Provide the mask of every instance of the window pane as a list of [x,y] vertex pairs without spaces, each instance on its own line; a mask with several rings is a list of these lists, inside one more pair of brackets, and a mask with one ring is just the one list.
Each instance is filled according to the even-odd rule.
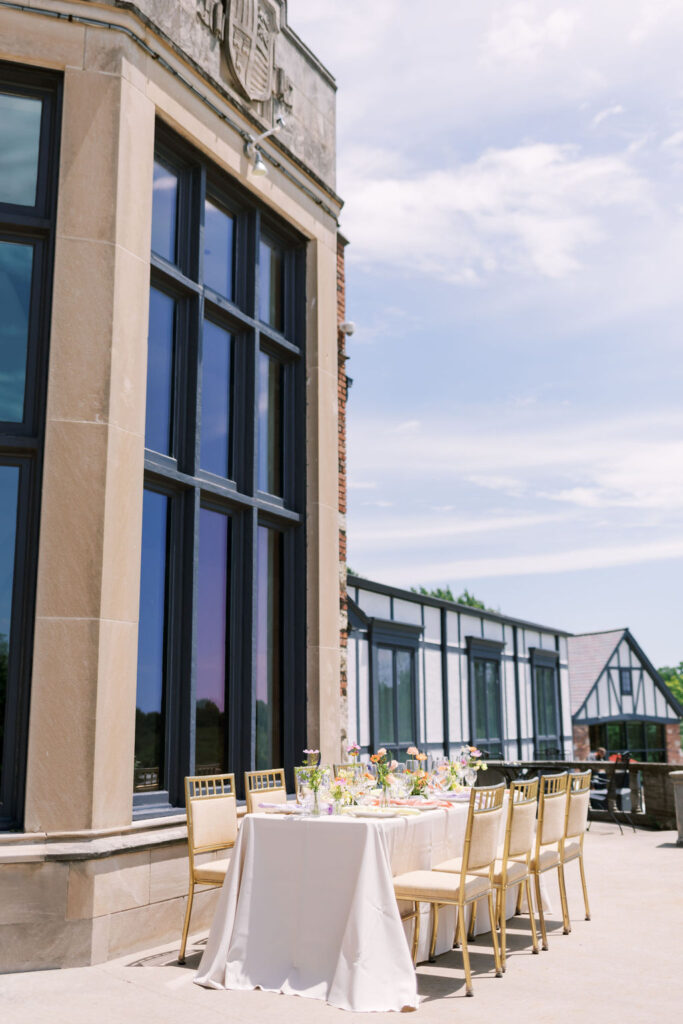
[[200,512],[199,537],[197,608],[196,742],[196,774],[215,774],[225,770],[225,711],[229,521],[225,514],[202,508]]
[[257,570],[256,676],[256,744],[255,765],[257,769],[282,766],[282,757],[280,720],[281,698],[281,604],[282,536],[276,531],[260,525],[258,529]]
[[163,495],[145,489],[143,501],[143,518],[137,682],[134,789],[137,791],[163,789],[165,648],[167,549],[169,499]]
[[500,738],[500,698],[499,675],[499,667],[497,662],[487,661],[486,664],[487,712],[487,729],[486,736],[491,739],[496,738]]
[[28,341],[33,252],[31,245],[2,241],[0,245],[0,421],[21,422],[23,418]]
[[150,294],[145,441],[146,447],[163,454],[172,454],[174,345],[176,304],[170,297],[153,288]]
[[259,319],[281,332],[284,328],[283,287],[284,279],[284,254],[282,249],[262,238],[260,242],[259,255]]
[[393,703],[393,652],[386,648],[379,648],[377,654],[378,678],[378,726],[380,743],[395,743]]
[[622,750],[624,746],[623,723],[608,723],[606,728],[607,730],[607,742],[606,744],[608,752],[614,752]]
[[396,651],[396,673],[398,708],[398,743],[408,743],[415,740],[413,722],[413,691],[412,668],[412,658],[409,651]]
[[204,283],[220,294],[231,300],[233,295],[234,218],[220,209],[208,199],[205,202],[204,247]]
[[228,332],[205,320],[203,336],[202,393],[200,464],[202,468],[224,477],[230,476],[230,437],[232,336]]
[[474,694],[475,716],[475,741],[486,737],[486,697],[485,674],[485,662],[476,658],[474,662]]
[[34,207],[36,196],[42,105],[42,100],[0,92],[0,202]]
[[0,466],[0,784],[2,780],[4,729],[8,679],[8,669],[10,648],[11,614],[14,572],[19,476],[19,468],[15,466]]
[[274,495],[282,496],[282,386],[283,368],[281,362],[261,351],[259,357],[258,453],[258,489]]
[[176,243],[177,229],[178,175],[159,161],[155,161],[153,180],[152,251],[168,260],[172,263],[176,262],[177,247]]
[[630,669],[620,669],[620,686],[622,695],[632,695],[632,678]]

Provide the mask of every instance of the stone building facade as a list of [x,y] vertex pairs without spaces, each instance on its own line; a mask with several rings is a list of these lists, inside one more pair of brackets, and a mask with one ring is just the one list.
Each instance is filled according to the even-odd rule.
[[[288,24],[286,0],[233,3],[220,0],[49,0],[21,5],[0,1],[0,288],[11,314],[0,356],[0,518],[4,554],[0,616],[2,643],[0,822],[0,970],[90,963],[179,937],[187,886],[182,777],[217,770],[242,771],[282,763],[290,773],[305,745],[319,746],[326,761],[339,760],[340,744],[340,444],[338,411],[341,392],[338,217],[342,204],[335,191],[335,82]],[[197,901],[193,926],[207,924],[216,894],[209,891]]]

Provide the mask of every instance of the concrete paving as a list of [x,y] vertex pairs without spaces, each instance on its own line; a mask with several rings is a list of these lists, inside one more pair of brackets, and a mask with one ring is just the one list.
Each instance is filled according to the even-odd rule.
[[[503,979],[494,979],[489,936],[479,936],[471,950],[475,998],[465,999],[462,960],[457,950],[439,957],[436,964],[418,967],[421,1002],[415,1021],[523,1024],[648,1024],[680,1021],[683,1010],[683,848],[677,848],[675,832],[620,831],[612,824],[594,823],[586,839],[586,864],[592,921],[585,922],[576,862],[566,869],[573,933],[563,937],[555,878],[546,876],[555,912],[549,918],[549,951],[534,957],[531,952],[527,918],[518,916],[509,923],[508,969]],[[259,992],[232,992],[205,990],[192,983],[201,953],[202,936],[197,936],[185,966],[176,964],[177,951],[168,947],[93,967],[0,976],[0,1021],[4,1024],[161,1024],[280,1024],[286,1022],[326,1024],[397,1020],[396,1014],[355,1014],[332,1008],[319,1001]]]

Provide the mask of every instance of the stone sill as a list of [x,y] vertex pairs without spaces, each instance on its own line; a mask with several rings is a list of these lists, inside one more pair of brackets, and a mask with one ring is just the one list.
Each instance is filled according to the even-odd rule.
[[[172,845],[187,840],[186,816],[183,812],[169,817],[140,820],[130,825],[114,829],[93,830],[53,833],[0,833],[0,865],[14,863],[37,863],[49,861],[82,861],[103,858],[119,854]],[[246,806],[241,806],[237,809],[238,819],[246,815]]]

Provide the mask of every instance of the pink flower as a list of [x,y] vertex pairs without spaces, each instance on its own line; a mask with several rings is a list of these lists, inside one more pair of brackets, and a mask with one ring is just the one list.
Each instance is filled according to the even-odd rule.
[[397,768],[398,764],[397,760],[392,760],[390,763],[390,771],[393,771],[392,772]]
[[411,757],[415,757],[417,756],[419,752],[417,748],[413,746],[412,746],[407,749],[407,755],[410,755]]
[[377,754],[381,756],[383,756],[387,754],[386,748],[383,747],[378,749]]

